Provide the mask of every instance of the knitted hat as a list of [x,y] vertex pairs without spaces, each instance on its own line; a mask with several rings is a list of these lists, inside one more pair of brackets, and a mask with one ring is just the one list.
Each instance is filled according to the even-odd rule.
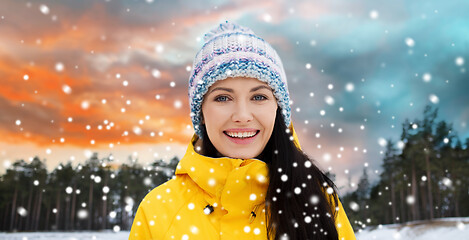
[[204,36],[205,43],[202,48],[196,55],[189,80],[189,100],[191,112],[190,114],[193,124],[195,132],[199,137],[202,137],[201,124],[201,115],[203,98],[211,85],[216,81],[225,79],[229,77],[246,77],[255,78],[266,83],[273,89],[273,93],[277,100],[278,105],[282,110],[282,114],[284,118],[286,126],[290,127],[291,115],[290,100],[287,85],[287,81],[281,60],[271,45],[256,35],[248,28],[226,21],[226,23],[222,23]]

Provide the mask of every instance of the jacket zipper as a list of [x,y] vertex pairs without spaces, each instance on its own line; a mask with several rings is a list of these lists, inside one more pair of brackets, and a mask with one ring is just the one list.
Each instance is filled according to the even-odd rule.
[[256,205],[251,213],[249,220],[249,224],[251,224],[253,222],[257,215],[256,214],[257,209],[259,206],[260,205]]

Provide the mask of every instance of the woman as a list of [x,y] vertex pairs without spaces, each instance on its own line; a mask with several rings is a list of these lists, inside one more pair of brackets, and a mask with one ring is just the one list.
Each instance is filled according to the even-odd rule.
[[290,119],[290,100],[282,62],[273,48],[249,29],[226,21],[205,35],[205,44],[196,56],[189,82],[189,98],[191,109],[191,117],[195,132],[186,153],[177,166],[174,178],[154,189],[142,200],[133,223],[129,239],[318,239],[355,239],[353,231],[335,191],[334,183],[316,167],[302,151]]

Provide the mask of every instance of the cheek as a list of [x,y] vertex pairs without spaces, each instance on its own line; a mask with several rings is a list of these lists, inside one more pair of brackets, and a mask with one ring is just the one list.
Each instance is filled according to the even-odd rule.
[[257,112],[258,114],[258,120],[259,118],[261,122],[262,120],[262,124],[266,129],[267,130],[272,131],[275,123],[275,122],[277,107],[276,103],[275,105],[271,106],[261,109]]
[[223,109],[220,109],[215,106],[209,105],[205,105],[207,106],[202,106],[202,123],[206,125],[207,131],[209,131],[218,126],[222,119],[221,115],[222,116],[223,116],[227,115],[223,113]]

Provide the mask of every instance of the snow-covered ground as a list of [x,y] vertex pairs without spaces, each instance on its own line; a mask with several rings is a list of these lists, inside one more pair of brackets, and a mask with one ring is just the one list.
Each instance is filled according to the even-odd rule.
[[[356,236],[358,240],[419,240],[440,240],[444,239],[457,240],[469,239],[469,218],[446,218],[444,219],[437,219],[433,221],[421,221],[404,224],[383,225],[378,227],[369,227],[357,233]],[[6,233],[0,232],[0,239],[3,240],[64,240],[127,240],[129,235],[129,231],[122,231],[115,233],[110,231],[108,232],[36,232],[14,233]]]
[[458,240],[469,239],[469,218],[446,218],[442,219],[437,219],[433,221],[418,221],[405,224],[400,224],[384,225],[377,227],[370,227],[355,234],[358,240],[395,240],[399,239],[406,240],[440,240],[445,239]]
[[0,232],[0,239],[3,240],[56,240],[127,240],[129,235],[129,231],[122,231],[115,233],[110,231],[108,232],[30,232],[12,233],[8,233]]

